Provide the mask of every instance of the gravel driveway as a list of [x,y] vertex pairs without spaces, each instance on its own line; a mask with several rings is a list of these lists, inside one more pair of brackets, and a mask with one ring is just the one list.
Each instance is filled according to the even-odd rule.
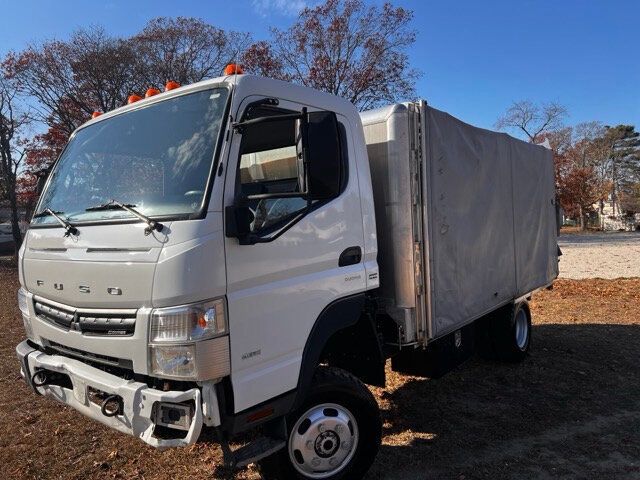
[[559,244],[563,254],[560,258],[560,277],[573,279],[596,278],[610,279],[624,277],[640,277],[640,232],[612,232],[606,233],[561,234]]

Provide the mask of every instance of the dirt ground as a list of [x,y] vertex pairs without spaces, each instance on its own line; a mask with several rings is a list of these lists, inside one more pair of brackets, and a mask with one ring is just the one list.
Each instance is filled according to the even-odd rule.
[[[384,414],[384,436],[382,449],[367,478],[399,480],[426,479],[536,479],[559,478],[600,479],[640,479],[640,371],[638,367],[640,344],[640,279],[614,280],[559,280],[553,290],[536,294],[532,303],[534,319],[533,349],[529,358],[521,365],[504,365],[473,359],[441,380],[427,380],[388,372],[388,389],[373,389]],[[0,465],[5,479],[115,479],[134,478],[157,479],[203,479],[220,478],[215,472],[221,457],[219,447],[204,443],[182,450],[157,451],[137,440],[110,430],[48,399],[31,394],[20,377],[13,347],[24,337],[14,294],[18,286],[16,270],[0,263],[0,398]],[[238,473],[237,479],[259,479],[254,469]]]

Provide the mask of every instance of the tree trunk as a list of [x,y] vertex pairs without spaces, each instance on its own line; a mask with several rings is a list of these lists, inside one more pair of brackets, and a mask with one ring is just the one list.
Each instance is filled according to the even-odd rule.
[[586,226],[585,217],[584,212],[582,206],[579,206],[579,210],[580,226],[580,230],[583,231],[585,230]]
[[15,180],[15,176],[11,175],[7,182],[9,201],[11,212],[11,216],[12,234],[15,246],[14,255],[16,259],[23,240],[22,233],[20,229],[18,214],[18,209]]

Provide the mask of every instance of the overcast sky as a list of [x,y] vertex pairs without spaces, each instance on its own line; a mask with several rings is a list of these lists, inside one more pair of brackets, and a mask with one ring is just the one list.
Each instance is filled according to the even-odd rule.
[[[411,63],[424,73],[417,85],[418,94],[434,106],[478,126],[491,129],[497,117],[513,100],[556,101],[566,105],[571,115],[569,123],[601,119],[606,124],[629,123],[640,126],[640,1],[634,0],[536,0],[485,1],[473,0],[425,0],[421,1],[395,0],[391,3],[415,10],[414,26],[419,33],[416,43],[409,53]],[[257,39],[267,38],[269,26],[285,27],[293,21],[298,10],[314,0],[263,0],[203,1],[189,0],[119,1],[72,1],[0,0],[0,54],[23,48],[29,43],[51,38],[65,39],[75,28],[100,23],[115,35],[127,35],[139,31],[147,20],[156,16],[198,16],[221,28],[248,31]]]

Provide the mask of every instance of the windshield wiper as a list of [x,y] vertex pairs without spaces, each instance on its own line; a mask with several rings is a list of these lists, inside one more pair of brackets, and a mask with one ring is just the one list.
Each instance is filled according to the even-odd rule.
[[72,224],[70,222],[59,216],[59,214],[63,214],[63,212],[55,212],[49,208],[45,208],[44,210],[34,215],[34,218],[38,218],[46,216],[51,216],[55,218],[64,228],[65,232],[64,236],[67,237],[71,235],[78,235],[79,233],[78,229]]
[[117,210],[124,210],[147,223],[147,226],[144,231],[144,235],[148,235],[155,230],[156,231],[161,232],[164,227],[162,223],[153,220],[134,209],[136,205],[128,204],[124,204],[113,199],[105,204],[87,208],[86,207],[85,211]]

